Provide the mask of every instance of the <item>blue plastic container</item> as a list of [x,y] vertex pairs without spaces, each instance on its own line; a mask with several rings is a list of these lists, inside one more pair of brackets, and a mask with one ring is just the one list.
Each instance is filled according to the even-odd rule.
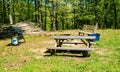
[[100,34],[98,33],[92,33],[94,34],[89,34],[89,36],[95,36],[96,37],[94,41],[99,41],[100,39]]

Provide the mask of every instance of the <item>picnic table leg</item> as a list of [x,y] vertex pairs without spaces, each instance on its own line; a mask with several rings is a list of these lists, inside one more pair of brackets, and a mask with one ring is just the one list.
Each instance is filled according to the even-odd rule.
[[54,50],[49,51],[51,52],[51,55],[55,55],[56,51]]
[[81,40],[87,47],[87,43],[82,39]]
[[92,44],[91,45],[90,40],[85,40],[81,39],[81,41],[88,47],[86,48],[90,48]]
[[89,57],[90,55],[91,54],[87,51],[82,51],[82,55],[85,57]]
[[61,47],[64,40],[56,40],[57,45],[55,46],[57,47]]
[[[56,43],[56,47],[61,47],[64,40],[58,40],[57,38]],[[51,50],[50,49],[51,55],[55,55],[56,51],[55,49]]]
[[87,40],[88,44],[87,42],[87,47],[90,48],[92,44],[91,45],[90,40]]
[[[82,38],[81,41],[88,47],[86,48],[90,48],[91,44],[90,45],[90,40],[88,40],[84,41]],[[82,55],[85,57],[89,57],[90,56],[90,52],[86,51],[82,51]],[[86,43],[86,41],[87,41],[87,42]]]

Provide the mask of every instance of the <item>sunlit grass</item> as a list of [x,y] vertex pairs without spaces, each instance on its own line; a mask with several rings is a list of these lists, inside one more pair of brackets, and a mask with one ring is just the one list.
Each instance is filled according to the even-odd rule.
[[[94,49],[91,54],[91,57],[83,58],[84,57],[59,56],[45,56],[44,58],[42,51],[40,50],[43,50],[50,46],[54,46],[55,41],[50,38],[52,36],[33,36],[25,35],[26,43],[22,43],[21,45],[17,46],[8,46],[6,45],[10,43],[10,39],[8,39],[0,40],[0,72],[119,72],[120,70],[120,49],[120,30],[114,30],[108,29],[110,30],[98,30],[101,36],[100,37],[100,41],[97,42],[97,44],[92,46]],[[65,33],[69,33],[73,35],[77,35],[79,30],[67,30],[65,31],[61,31],[51,32],[47,32],[51,35],[57,35]]]

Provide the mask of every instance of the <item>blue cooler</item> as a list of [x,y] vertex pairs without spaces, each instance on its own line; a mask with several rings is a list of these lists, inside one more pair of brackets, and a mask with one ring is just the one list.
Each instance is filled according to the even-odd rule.
[[98,33],[92,33],[94,34],[89,34],[89,36],[95,36],[96,37],[94,41],[99,41],[100,39],[100,34]]

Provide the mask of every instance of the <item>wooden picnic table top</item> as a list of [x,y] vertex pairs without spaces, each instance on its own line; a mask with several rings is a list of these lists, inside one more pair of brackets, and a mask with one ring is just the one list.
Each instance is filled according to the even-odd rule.
[[53,36],[52,39],[84,39],[88,40],[92,39],[92,40],[96,38],[95,36]]

